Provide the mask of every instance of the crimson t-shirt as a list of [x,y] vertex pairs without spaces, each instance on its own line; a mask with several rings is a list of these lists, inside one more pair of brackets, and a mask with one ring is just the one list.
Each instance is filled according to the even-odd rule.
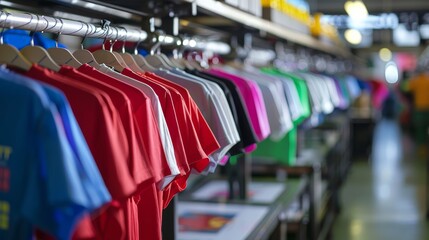
[[163,113],[170,132],[176,156],[177,164],[181,174],[185,174],[190,171],[190,167],[187,160],[188,156],[185,151],[184,142],[182,134],[182,130],[179,126],[179,122],[175,107],[172,100],[171,95],[166,89],[161,86],[147,80],[128,69],[124,69],[123,74],[136,80],[145,83],[151,87],[155,92],[158,96]]
[[[130,155],[128,161],[128,166],[137,186],[146,183],[152,183],[154,178],[153,173],[156,171],[148,164],[148,156],[144,149],[139,137],[136,132],[129,98],[121,91],[113,86],[107,84],[94,77],[91,76],[84,71],[79,70],[79,72],[74,68],[67,66],[62,66],[59,73],[65,76],[72,78],[76,81],[92,86],[107,93],[111,99],[122,121],[127,138]],[[91,66],[87,65],[87,67],[92,68]]]
[[202,146],[206,154],[209,155],[211,154],[220,148],[220,146],[208,124],[195,102],[190,95],[189,91],[185,88],[164,78],[158,76],[152,73],[146,72],[145,75],[167,87],[170,90],[176,90],[183,98],[185,102],[193,123],[198,136]]
[[[159,84],[169,90],[174,99],[173,99],[175,103],[181,102],[184,110],[184,114],[188,116],[192,123],[193,128],[201,147],[207,156],[220,148],[219,144],[215,138],[213,133],[193,100],[190,96],[187,90],[169,81],[151,73],[146,73],[145,76],[155,83]],[[186,187],[187,180],[191,172],[188,172],[186,175],[177,177],[174,183],[164,190],[163,195],[164,203],[164,207],[167,207],[172,198],[179,192],[183,191]],[[200,162],[190,163],[191,167],[195,169],[199,172],[203,171],[207,166],[207,161],[202,161]]]
[[[129,156],[127,144],[128,144],[120,118],[114,108],[109,96],[104,92],[87,85],[77,82],[70,78],[61,75],[52,71],[33,65],[29,71],[23,74],[54,86],[62,90],[67,97],[81,129],[93,155],[105,183],[112,196],[113,200],[96,219],[108,219],[110,224],[108,229],[103,229],[98,225],[94,226],[99,233],[103,233],[116,239],[124,239],[126,228],[124,220],[124,211],[119,207],[118,202],[129,197],[136,191],[137,187],[125,160]],[[86,215],[86,219],[78,225],[78,237],[84,235],[91,234],[93,226],[84,224],[89,222]]]
[[169,166],[168,166],[161,140],[159,131],[151,101],[142,91],[130,85],[105,74],[87,65],[82,65],[78,70],[81,72],[120,90],[129,98],[136,126],[136,131],[140,139],[139,142],[142,143],[147,156],[144,160],[149,169],[154,177],[156,182],[160,181],[163,178],[171,174]]
[[[163,177],[171,174],[170,169],[166,161],[164,151],[162,147],[158,129],[150,100],[142,91],[132,86],[84,65],[79,70],[115,87],[122,90],[129,98],[133,109],[135,118],[138,124],[137,128],[144,139],[145,146],[151,150],[150,164],[154,171],[160,171],[159,177]],[[147,236],[161,236],[161,231],[162,219],[158,216],[162,216],[162,209],[160,192],[155,184],[151,184],[148,188],[145,188],[126,201],[121,203],[122,207],[127,209],[124,220],[127,224],[127,239],[161,239],[156,237],[152,238]],[[150,219],[150,223],[143,225],[142,224],[146,219]],[[141,232],[140,228],[145,228]]]

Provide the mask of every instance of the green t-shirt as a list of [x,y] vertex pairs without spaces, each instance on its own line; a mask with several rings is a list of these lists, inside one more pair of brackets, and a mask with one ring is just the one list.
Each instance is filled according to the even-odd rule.
[[289,79],[293,81],[296,88],[299,96],[299,100],[303,108],[302,115],[293,121],[294,127],[284,138],[278,141],[273,141],[269,138],[259,143],[257,149],[252,153],[252,157],[267,159],[275,161],[282,164],[290,165],[294,165],[296,160],[297,142],[297,128],[304,120],[310,116],[311,112],[308,89],[306,84],[304,80],[290,73],[286,73],[282,71],[272,68],[263,68],[261,71],[264,73],[279,77],[284,77]]

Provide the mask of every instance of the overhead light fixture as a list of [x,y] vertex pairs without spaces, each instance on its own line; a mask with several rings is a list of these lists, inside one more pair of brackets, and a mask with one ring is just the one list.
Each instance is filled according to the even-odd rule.
[[385,67],[385,78],[388,83],[392,84],[396,83],[399,79],[399,73],[397,65],[393,62],[392,61],[388,63],[387,63]]
[[392,58],[392,52],[387,48],[382,48],[381,50],[380,48],[379,55],[380,59],[384,61],[385,62],[387,62],[391,60]]
[[360,0],[348,0],[345,4],[344,6],[345,10],[350,17],[353,18],[359,19],[365,18],[368,16],[368,12],[366,7],[364,3]]
[[348,29],[344,32],[344,36],[347,41],[351,44],[356,45],[360,44],[362,41],[362,34],[356,29]]

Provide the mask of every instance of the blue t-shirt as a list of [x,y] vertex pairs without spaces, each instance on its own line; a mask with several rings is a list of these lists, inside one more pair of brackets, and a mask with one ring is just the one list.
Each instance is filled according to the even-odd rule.
[[88,197],[88,205],[86,206],[89,211],[92,211],[99,208],[106,203],[111,201],[111,196],[107,189],[97,166],[79,126],[70,106],[65,97],[64,94],[57,89],[46,84],[40,83],[47,94],[49,98],[56,106],[59,112],[67,139],[76,157],[76,163],[79,170],[81,182],[84,184],[84,189]]
[[[12,29],[5,31],[3,34],[4,38],[4,42],[5,44],[9,44],[14,46],[18,49],[20,50],[25,47],[30,45],[31,40],[31,36],[30,36],[28,31],[16,29]],[[56,46],[55,41],[44,36],[42,33],[36,32],[34,36],[34,43],[36,46],[40,46],[47,49],[47,48],[51,48]],[[65,44],[58,43],[58,46],[62,48],[66,48]]]
[[79,170],[76,165],[73,153],[61,128],[60,116],[39,84],[28,82],[11,81],[0,78],[0,109],[2,109],[2,116],[0,120],[0,239],[31,239],[34,228],[38,228],[60,239],[69,239],[76,221],[86,209],[88,199],[79,177]]

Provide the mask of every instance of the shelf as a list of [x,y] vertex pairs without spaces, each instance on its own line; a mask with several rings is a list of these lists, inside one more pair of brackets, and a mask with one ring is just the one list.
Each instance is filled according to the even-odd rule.
[[288,41],[314,49],[339,56],[346,57],[350,57],[351,55],[350,51],[345,47],[323,42],[309,35],[292,30],[250,14],[218,1],[210,0],[184,0],[187,2],[195,2],[198,8],[204,12],[221,16],[247,26],[273,35]]

